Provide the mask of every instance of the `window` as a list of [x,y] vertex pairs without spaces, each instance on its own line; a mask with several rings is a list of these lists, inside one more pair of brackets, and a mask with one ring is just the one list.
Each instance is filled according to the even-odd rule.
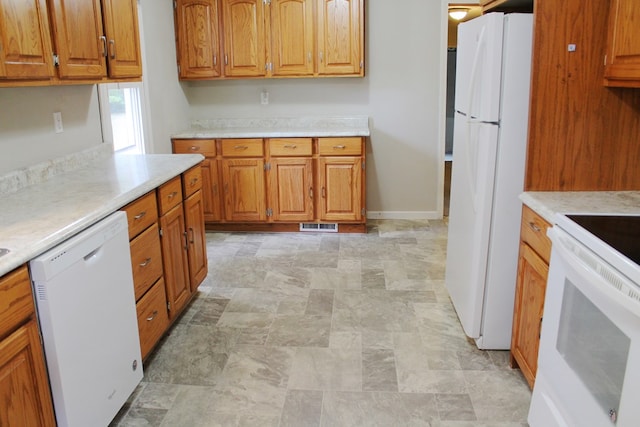
[[142,154],[146,153],[143,111],[143,85],[140,81],[131,83],[112,83],[102,84],[98,86],[100,101],[104,141],[113,143],[115,153]]

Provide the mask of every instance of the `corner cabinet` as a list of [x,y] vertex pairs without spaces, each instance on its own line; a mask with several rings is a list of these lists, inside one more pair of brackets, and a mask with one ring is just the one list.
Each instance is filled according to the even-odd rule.
[[336,223],[339,231],[352,232],[366,232],[365,189],[365,139],[360,137],[316,138],[308,137],[302,138],[285,138],[215,139],[176,139],[172,140],[174,153],[200,153],[206,156],[205,161],[209,163],[208,173],[203,173],[203,196],[204,218],[208,230],[299,231],[301,223]]
[[531,388],[533,387],[537,370],[537,363],[540,334],[543,318],[543,311],[551,248],[551,242],[546,234],[547,230],[551,225],[526,206],[523,206],[521,229],[521,237],[515,298],[511,348],[511,364],[514,368],[519,367]]
[[29,274],[26,265],[0,277],[0,426],[35,426],[52,427],[56,425],[42,346],[37,324]]
[[640,87],[640,3],[636,0],[611,0],[610,7],[607,49],[605,63],[605,85],[609,86],[630,87]]
[[174,17],[176,36],[177,58],[180,79],[187,80],[229,78],[266,78],[344,76],[364,76],[364,0],[176,0]]

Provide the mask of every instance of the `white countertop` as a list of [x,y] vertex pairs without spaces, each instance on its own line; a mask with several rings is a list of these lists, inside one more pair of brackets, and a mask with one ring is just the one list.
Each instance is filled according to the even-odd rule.
[[526,192],[519,195],[522,201],[551,224],[555,224],[553,216],[557,213],[630,214],[640,214],[640,191],[582,191],[580,192]]
[[197,120],[192,121],[191,128],[182,132],[172,135],[173,138],[256,138],[299,137],[329,137],[370,136],[368,117],[364,116],[357,116],[353,117],[309,117],[287,118],[248,118]]
[[12,193],[3,194],[0,200],[0,247],[11,250],[8,254],[0,257],[0,276],[8,272],[58,244],[200,162],[203,158],[200,154],[178,155],[165,154],[161,155],[113,155],[100,159],[95,159],[76,169],[53,176],[40,183],[32,184]]

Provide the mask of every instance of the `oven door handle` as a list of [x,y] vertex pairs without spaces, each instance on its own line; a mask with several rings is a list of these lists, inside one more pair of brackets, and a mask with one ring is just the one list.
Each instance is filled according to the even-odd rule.
[[636,318],[640,318],[640,296],[636,290],[636,285],[596,255],[590,250],[563,231],[555,229],[558,227],[552,227],[547,231],[552,240],[552,264],[554,251],[562,259],[565,269],[571,273],[566,276],[578,276],[580,282],[573,284],[594,301],[596,297],[605,298],[607,302],[618,307],[623,307]]

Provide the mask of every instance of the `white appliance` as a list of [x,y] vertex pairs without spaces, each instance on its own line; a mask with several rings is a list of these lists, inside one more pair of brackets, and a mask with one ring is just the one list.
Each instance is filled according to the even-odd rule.
[[446,269],[446,286],[466,335],[474,339],[479,349],[509,349],[510,345],[517,264],[521,207],[517,196],[523,191],[525,156],[527,138],[533,18],[531,14],[514,14],[490,13],[460,24],[458,34],[454,136],[449,226]]
[[528,418],[531,427],[570,427],[574,426],[603,427],[636,427],[640,425],[640,328],[640,222],[640,216],[578,215],[556,215],[555,226],[547,230],[552,242],[552,249],[543,316],[537,373]]
[[91,426],[106,426],[110,423],[142,378],[143,374],[137,322],[126,214],[117,212],[40,256],[30,262],[31,274],[58,426],[82,427]]

